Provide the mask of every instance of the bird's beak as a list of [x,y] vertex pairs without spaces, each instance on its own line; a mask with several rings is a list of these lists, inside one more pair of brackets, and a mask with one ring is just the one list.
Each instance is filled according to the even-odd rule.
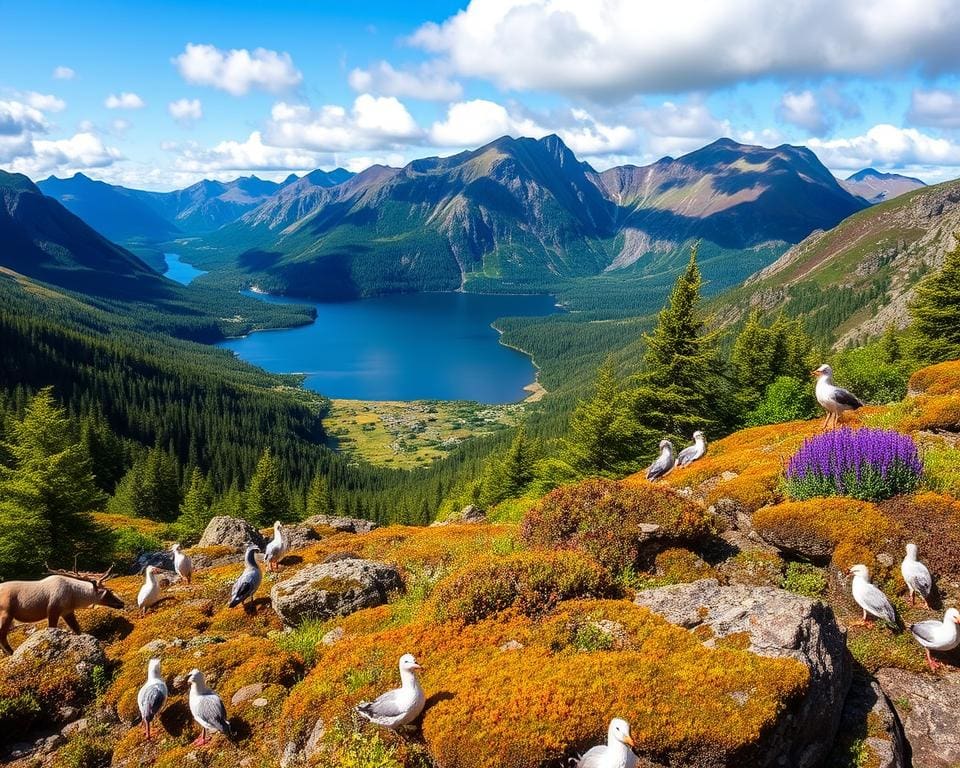
[[956,617],[955,616],[954,622],[958,624],[960,624],[960,616]]
[[634,741],[630,735],[626,735],[623,740],[623,742],[633,748],[635,748],[635,743]]
[[418,663],[414,663],[416,664],[411,665],[411,669],[419,670],[422,671],[423,667]]
[[819,376],[821,372],[816,370],[812,371],[811,370],[811,375],[815,377],[817,377]]

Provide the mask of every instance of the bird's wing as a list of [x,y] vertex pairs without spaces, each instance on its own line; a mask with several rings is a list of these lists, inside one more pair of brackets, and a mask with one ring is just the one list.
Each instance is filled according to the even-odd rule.
[[839,404],[847,406],[850,408],[855,409],[862,407],[863,403],[854,395],[847,390],[838,387],[834,389],[833,398]]
[[669,455],[664,455],[656,460],[648,469],[646,476],[648,480],[654,480],[666,474],[673,466],[673,461]]
[[271,560],[282,550],[282,544],[274,540],[270,541],[265,548],[264,559],[267,560]]
[[931,593],[933,584],[931,574],[927,567],[921,563],[914,563],[910,569],[911,585],[925,597]]
[[607,747],[602,745],[593,747],[582,756],[577,763],[577,768],[603,768],[603,759],[606,753]]
[[260,576],[259,571],[248,569],[240,576],[234,586],[231,602],[237,601],[238,602],[250,597],[256,590],[260,582]]
[[879,588],[870,583],[869,589],[864,589],[862,597],[866,608],[875,615],[883,618],[892,623],[896,623],[896,614],[894,608],[885,594]]
[[921,644],[938,644],[939,638],[936,631],[942,627],[942,622],[934,620],[927,620],[910,625],[910,631]]
[[163,706],[167,698],[167,692],[165,684],[159,683],[153,683],[145,686],[140,690],[138,697],[138,702],[141,714],[145,720],[151,720],[159,711]]
[[385,693],[372,702],[364,703],[360,704],[357,708],[360,712],[372,718],[379,719],[390,719],[398,717],[405,714],[407,710],[399,696],[399,690],[395,690]]
[[684,448],[678,455],[676,463],[681,466],[683,466],[697,459],[697,449],[695,445]]
[[209,693],[198,697],[196,716],[201,720],[222,733],[229,734],[231,729],[224,704],[218,695],[214,693]]

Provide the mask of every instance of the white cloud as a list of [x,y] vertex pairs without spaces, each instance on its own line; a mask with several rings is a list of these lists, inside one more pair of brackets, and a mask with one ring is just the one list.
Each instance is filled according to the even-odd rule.
[[422,131],[404,105],[394,97],[375,97],[369,94],[360,94],[350,110],[338,105],[325,105],[316,110],[304,105],[296,105],[280,102],[274,105],[265,136],[271,144],[284,147],[299,147],[316,151],[333,152],[387,148],[417,140],[422,136]]
[[937,89],[926,91],[917,89],[912,92],[910,108],[906,119],[914,125],[928,126],[949,129],[960,128],[960,92]]
[[425,100],[448,101],[461,97],[462,89],[460,84],[449,79],[442,69],[433,63],[425,63],[414,71],[394,69],[387,61],[381,61],[366,69],[354,69],[349,73],[348,82],[355,91],[389,96],[406,97]]
[[181,98],[168,104],[168,112],[175,120],[183,125],[189,125],[201,119],[203,114],[201,101],[198,99],[193,99]]
[[132,123],[125,119],[119,118],[111,121],[111,128],[114,133],[121,136],[127,132],[132,127]]
[[121,92],[119,95],[115,94],[110,94],[105,100],[104,105],[109,109],[139,109],[145,107],[145,103],[140,96],[135,93],[129,92]]
[[96,134],[88,132],[80,132],[69,138],[54,140],[41,139],[32,141],[32,146],[29,152],[13,160],[11,167],[13,171],[24,173],[33,178],[52,173],[70,173],[91,168],[105,168],[123,157],[118,149],[106,146]]
[[296,148],[286,148],[266,145],[260,131],[253,131],[245,142],[230,140],[221,142],[212,148],[206,149],[191,145],[181,149],[181,154],[175,161],[176,166],[180,171],[202,173],[217,171],[286,170],[311,170],[318,165],[317,158],[313,153]]
[[444,120],[436,122],[430,127],[429,136],[432,145],[447,147],[466,147],[473,148],[486,143],[504,135],[539,137],[551,132],[528,118],[517,117],[510,114],[506,108],[498,103],[481,99],[450,104]]
[[75,71],[69,67],[60,65],[54,68],[52,75],[53,79],[64,80],[72,80],[75,76]]
[[59,112],[66,108],[66,103],[61,99],[53,95],[29,91],[22,96],[30,106],[43,112]]
[[694,150],[720,137],[733,135],[733,130],[729,121],[717,119],[698,97],[687,102],[681,103],[666,101],[659,105],[642,108],[632,119],[646,130],[645,145],[648,159],[655,159],[665,156],[678,156]]
[[48,126],[42,111],[31,105],[15,100],[0,100],[0,136],[18,136],[36,132],[44,132]]
[[820,135],[827,131],[828,123],[814,93],[810,90],[805,90],[801,92],[786,91],[782,98],[778,110],[779,119],[803,129],[812,135]]
[[172,60],[183,78],[189,83],[214,87],[235,95],[242,95],[253,89],[277,92],[296,86],[302,81],[302,73],[295,67],[289,53],[258,48],[251,52],[245,49],[222,50],[212,45],[188,43],[184,51]]
[[960,61],[960,4],[947,0],[883,0],[837,3],[832,0],[797,0],[788,7],[765,0],[730,0],[719,4],[693,0],[673,0],[669,3],[642,3],[635,0],[609,0],[601,4],[563,0],[472,0],[468,7],[440,24],[427,23],[413,35],[410,42],[443,57],[456,74],[488,79],[505,88],[520,90],[549,90],[601,99],[621,99],[631,94],[695,90],[767,77],[786,76],[866,75],[919,69],[930,75],[953,70]]
[[869,129],[865,134],[853,137],[824,140],[820,139],[809,139],[806,143],[819,157],[824,164],[833,169],[856,170],[869,166],[892,168],[929,165],[950,166],[960,166],[960,146],[947,139],[930,136],[912,128],[901,128],[887,124],[878,124]]

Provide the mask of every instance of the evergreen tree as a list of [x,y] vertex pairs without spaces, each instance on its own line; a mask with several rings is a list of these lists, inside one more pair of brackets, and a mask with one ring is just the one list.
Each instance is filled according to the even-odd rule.
[[520,425],[506,453],[501,457],[494,456],[488,464],[482,481],[483,489],[480,500],[482,506],[487,507],[507,499],[521,496],[534,478],[535,449],[526,436],[524,427]]
[[309,518],[318,515],[331,515],[333,511],[329,490],[329,485],[326,477],[321,473],[317,471],[310,485],[307,493],[306,502],[305,517]]
[[268,448],[261,455],[252,478],[245,497],[246,507],[244,516],[251,524],[264,526],[272,524],[275,520],[288,520],[290,515],[289,499],[281,477],[280,465]]
[[771,332],[762,324],[760,311],[755,309],[738,335],[731,352],[731,363],[738,387],[748,407],[761,399],[766,388],[773,380],[774,347],[771,343]]
[[933,362],[960,358],[960,243],[946,255],[943,266],[939,271],[927,277],[918,284],[913,302],[910,306],[910,312],[914,322],[914,330],[917,337],[917,358]]
[[900,341],[895,327],[891,325],[886,330],[881,341],[881,349],[883,354],[884,360],[887,364],[893,364],[899,362],[902,358],[902,351]]
[[180,515],[177,521],[178,528],[191,537],[200,536],[213,515],[213,491],[208,479],[198,470],[193,470],[189,485],[180,508]]
[[107,494],[112,493],[127,469],[128,463],[127,452],[122,440],[114,434],[102,417],[88,416],[81,421],[81,440],[91,460],[98,487]]

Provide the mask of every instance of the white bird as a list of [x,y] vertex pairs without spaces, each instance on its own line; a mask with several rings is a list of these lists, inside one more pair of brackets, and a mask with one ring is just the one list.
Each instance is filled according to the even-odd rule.
[[818,402],[826,411],[827,415],[824,421],[823,428],[828,429],[831,423],[835,427],[839,425],[842,413],[848,410],[855,410],[863,406],[862,402],[850,392],[833,384],[833,371],[831,366],[824,364],[811,373],[818,379],[815,388],[815,395]]
[[154,658],[149,660],[147,678],[145,684],[139,689],[137,699],[139,710],[145,726],[147,740],[151,740],[151,723],[165,704],[168,696],[168,690],[165,682],[160,673],[160,659]]
[[397,730],[414,722],[420,715],[425,705],[426,698],[415,671],[423,669],[411,654],[404,654],[399,661],[401,687],[383,694],[372,702],[361,702],[356,708],[358,714],[374,724],[394,730]]
[[141,587],[137,596],[137,603],[141,610],[141,615],[145,615],[147,609],[160,600],[160,586],[157,580],[156,575],[158,569],[152,565],[147,565],[145,572],[145,582]]
[[628,722],[615,717],[609,724],[607,736],[607,744],[595,746],[586,752],[576,763],[576,768],[636,768],[638,760],[631,748],[635,746],[631,736]]
[[275,570],[279,570],[279,563],[289,550],[280,521],[274,522],[274,537],[266,546],[264,555],[264,559],[271,571]]
[[909,591],[912,606],[915,601],[915,597],[918,593],[923,600],[925,606],[929,608],[929,598],[932,592],[933,582],[929,569],[917,559],[918,549],[916,544],[909,542],[906,546],[906,554],[901,566],[901,573]]
[[675,467],[675,450],[671,441],[665,439],[660,441],[659,446],[660,453],[658,457],[650,466],[646,471],[646,478],[651,482],[659,479],[669,473]]
[[872,617],[881,619],[893,625],[897,625],[897,616],[894,608],[885,594],[870,581],[869,571],[866,565],[858,564],[849,568],[849,573],[853,575],[852,590],[852,595],[855,601],[863,609],[863,619],[857,623],[864,624],[872,623]]
[[255,558],[255,553],[260,551],[258,546],[250,544],[247,548],[245,555],[245,569],[234,585],[228,607],[232,608],[243,603],[248,599],[253,597],[262,582],[262,574]]
[[698,430],[693,433],[694,443],[681,451],[677,457],[676,464],[682,467],[687,466],[703,457],[706,453],[707,449],[706,438],[702,431]]
[[189,707],[194,720],[201,726],[201,734],[192,744],[197,745],[203,745],[207,743],[207,731],[222,733],[231,742],[234,736],[222,699],[206,685],[203,675],[198,669],[193,669],[188,677],[190,685],[189,700]]
[[190,556],[182,551],[181,543],[175,543],[172,548],[174,565],[174,571],[190,585],[192,579],[193,567],[192,560]]
[[955,608],[949,608],[945,613],[942,621],[934,619],[920,622],[910,626],[910,630],[916,640],[925,649],[928,663],[931,670],[935,671],[940,665],[932,659],[931,651],[945,652],[950,651],[960,645],[960,611]]

